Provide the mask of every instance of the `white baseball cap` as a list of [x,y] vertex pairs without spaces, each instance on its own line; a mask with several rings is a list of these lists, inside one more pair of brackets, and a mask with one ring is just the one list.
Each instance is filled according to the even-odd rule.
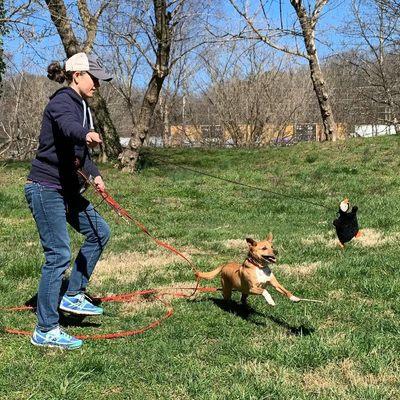
[[81,52],[74,55],[68,59],[65,63],[65,71],[78,71],[83,72],[87,71],[97,79],[105,81],[109,81],[114,78],[106,71],[99,58],[94,55]]

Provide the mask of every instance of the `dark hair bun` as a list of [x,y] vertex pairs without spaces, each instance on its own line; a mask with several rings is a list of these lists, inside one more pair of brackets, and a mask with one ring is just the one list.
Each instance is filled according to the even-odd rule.
[[66,79],[65,72],[63,68],[61,66],[59,62],[53,62],[48,66],[47,71],[47,77],[51,80],[55,81],[59,83],[63,83]]

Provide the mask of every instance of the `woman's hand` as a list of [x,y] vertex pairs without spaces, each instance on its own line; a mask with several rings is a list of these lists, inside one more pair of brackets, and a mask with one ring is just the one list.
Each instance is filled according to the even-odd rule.
[[100,136],[97,132],[91,131],[87,133],[86,138],[86,143],[88,147],[92,149],[93,148],[97,147],[98,145],[102,143],[101,137]]
[[97,189],[101,191],[104,191],[105,189],[105,185],[101,176],[98,176],[94,178],[94,183]]

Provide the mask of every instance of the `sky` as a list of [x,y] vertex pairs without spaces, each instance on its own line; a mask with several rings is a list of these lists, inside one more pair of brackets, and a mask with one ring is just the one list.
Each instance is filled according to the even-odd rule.
[[[9,56],[14,70],[24,70],[35,74],[44,75],[47,66],[51,61],[64,59],[65,55],[58,36],[54,31],[50,20],[49,11],[43,9],[27,20],[27,24],[21,24],[17,26],[18,30],[13,32],[4,39],[4,50]],[[344,25],[349,11],[350,0],[331,0],[325,9],[318,27],[318,36],[322,40],[317,44],[320,58],[326,57],[341,48],[342,38],[336,30],[339,26]],[[273,19],[280,23],[280,3],[282,11],[282,21],[286,25],[296,17],[288,0],[272,0],[273,6],[268,10]],[[227,0],[220,0],[220,9],[226,16],[228,20],[218,21],[218,17],[214,18],[217,24],[222,22],[224,27],[230,25],[233,29],[237,29],[244,24]],[[249,1],[251,11],[259,2],[255,0]],[[67,5],[72,11],[74,2],[67,1]],[[38,35],[42,38],[37,41],[31,40]],[[305,3],[314,3],[314,0],[306,0]],[[12,3],[18,5],[18,0]],[[237,0],[238,3],[243,0]]]

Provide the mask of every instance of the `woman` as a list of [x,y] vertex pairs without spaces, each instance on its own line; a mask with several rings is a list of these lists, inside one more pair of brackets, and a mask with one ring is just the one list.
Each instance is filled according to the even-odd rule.
[[[99,134],[94,131],[92,119],[86,100],[92,97],[99,86],[99,80],[108,81],[113,79],[104,69],[96,57],[81,52],[67,59],[64,69],[57,63],[49,64],[47,77],[60,83],[67,81],[69,85],[62,88],[52,95],[44,112],[36,157],[33,161],[25,188],[25,195],[36,224],[44,251],[45,258],[38,290],[37,309],[38,322],[31,338],[31,343],[38,346],[47,346],[74,349],[81,347],[83,342],[60,329],[58,308],[73,314],[86,315],[99,315],[103,313],[103,309],[92,304],[85,294],[87,284],[97,262],[110,236],[110,230],[107,224],[88,201],[80,195],[81,187],[77,170],[82,169],[87,176],[91,176],[99,190],[104,190],[105,186],[99,171],[90,158],[89,149],[97,146],[102,142]],[[63,276],[71,261],[70,240],[67,229],[67,222],[77,231],[86,237],[74,263],[70,276],[68,288],[60,303],[59,298]]]

